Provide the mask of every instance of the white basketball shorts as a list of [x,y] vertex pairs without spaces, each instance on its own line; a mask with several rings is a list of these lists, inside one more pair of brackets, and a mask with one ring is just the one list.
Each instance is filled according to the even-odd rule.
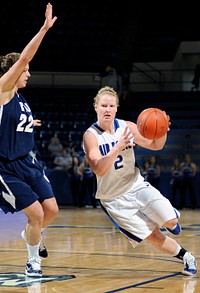
[[151,234],[156,227],[161,228],[165,222],[180,216],[180,213],[175,209],[173,207],[168,199],[164,197],[161,193],[148,182],[145,181],[135,187],[130,189],[127,193],[109,200],[106,199],[100,200],[103,209],[109,217],[110,219],[120,231],[128,237],[134,247],[143,240]]

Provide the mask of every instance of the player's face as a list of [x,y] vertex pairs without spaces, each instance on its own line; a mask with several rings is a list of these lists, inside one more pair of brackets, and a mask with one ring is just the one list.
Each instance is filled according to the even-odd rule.
[[28,79],[29,79],[31,75],[30,76],[29,67],[28,65],[24,70],[21,75],[17,81],[17,86],[18,88],[22,88],[26,87]]
[[115,117],[117,110],[116,98],[111,95],[107,94],[101,96],[100,97],[97,104],[95,108],[96,111],[98,116],[98,120],[101,121],[113,121]]

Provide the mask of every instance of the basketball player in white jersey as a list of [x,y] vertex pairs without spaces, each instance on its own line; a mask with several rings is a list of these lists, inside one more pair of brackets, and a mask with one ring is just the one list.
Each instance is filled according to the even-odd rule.
[[135,248],[139,243],[145,239],[160,251],[166,253],[179,259],[183,260],[183,267],[182,274],[191,276],[196,274],[197,270],[196,265],[196,261],[193,255],[182,247],[173,239],[161,232],[161,228],[165,227],[169,231],[174,234],[178,234],[182,231],[177,219],[181,214],[175,209],[174,209],[168,199],[163,196],[158,190],[145,180],[135,162],[134,147],[136,144],[142,147],[153,150],[161,150],[165,145],[167,134],[161,138],[156,140],[150,140],[145,138],[140,135],[137,129],[137,125],[133,122],[117,119],[116,116],[119,100],[116,92],[111,87],[105,87],[99,90],[94,100],[94,107],[97,114],[97,121],[88,128],[84,134],[83,139],[83,147],[88,159],[90,165],[97,178],[97,188],[96,197],[99,201],[102,208],[112,222],[128,239]]
[[32,60],[48,30],[53,26],[57,18],[52,16],[52,6],[49,2],[46,7],[45,18],[44,23],[38,32],[27,45],[21,53],[11,53],[0,57],[0,207],[5,213],[23,211],[27,218],[27,224],[22,234],[23,239],[25,240],[28,252],[28,258],[25,270],[26,275],[32,277],[41,277],[42,275],[40,256],[46,257],[48,253],[40,255],[39,249],[41,242],[41,231],[50,224],[58,212],[58,208],[52,188],[49,181],[44,172],[43,166],[29,154],[34,147],[34,126],[40,125],[39,120],[34,121],[31,110],[26,100],[17,90],[25,87],[30,76],[29,67],[29,62]]

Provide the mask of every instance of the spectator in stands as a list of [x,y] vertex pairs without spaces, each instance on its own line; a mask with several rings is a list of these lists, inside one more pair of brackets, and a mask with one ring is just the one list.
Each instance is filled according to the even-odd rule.
[[186,207],[186,196],[187,192],[189,193],[191,204],[192,209],[198,208],[197,207],[197,203],[195,191],[195,180],[197,168],[196,164],[193,161],[192,163],[191,155],[187,153],[187,154],[184,155],[184,159],[180,166],[182,174],[183,174],[182,183],[182,195],[183,193],[182,200],[182,208]]
[[70,137],[66,144],[66,148],[68,151],[72,156],[73,158],[74,156],[78,157],[80,162],[82,162],[84,154],[83,153],[82,147],[81,145],[81,141],[78,141],[74,142]]
[[200,66],[198,63],[195,68],[194,75],[194,77],[191,83],[193,84],[193,88],[192,86],[191,91],[197,90],[196,91],[200,90],[199,89],[200,75]]
[[55,169],[59,169],[68,170],[72,165],[72,155],[66,150],[67,149],[63,147],[63,149],[62,149],[60,154],[56,155],[53,162],[55,166]]
[[158,189],[159,189],[160,175],[161,172],[160,167],[157,162],[157,160],[155,156],[151,156],[149,160],[149,164],[147,174],[147,181],[153,186]]
[[81,151],[82,153],[81,141],[76,141],[76,142],[74,141],[70,138],[67,143],[67,147],[66,145],[67,150],[71,153],[72,156],[79,156],[79,152]]
[[[173,163],[173,165],[171,169],[171,179],[170,184],[172,188],[172,195],[171,202],[173,206],[179,209],[181,209],[182,208],[181,203],[181,198],[183,197],[182,190],[182,173],[180,165],[180,161],[179,158],[174,158]],[[180,199],[179,202],[178,204],[177,199],[178,195]]]
[[55,155],[59,155],[61,154],[63,149],[63,145],[61,144],[60,139],[56,136],[55,136],[50,139],[50,143],[48,145],[48,150],[50,154],[50,155],[55,156]]
[[121,78],[118,73],[116,68],[113,66],[107,65],[109,66],[106,66],[105,72],[106,72],[108,79],[107,86],[109,86],[113,88],[114,90],[118,92],[119,96],[121,95]]
[[72,139],[70,137],[69,140],[68,140],[66,148],[71,155],[75,155],[76,150],[75,145]]
[[149,161],[150,160],[145,160],[143,163],[141,170],[141,174],[144,178],[146,182],[147,181],[148,175]]
[[84,206],[86,197],[87,198],[90,199],[93,208],[96,208],[96,202],[95,195],[96,191],[95,187],[96,185],[95,183],[96,177],[93,172],[88,162],[87,156],[85,155],[81,164],[80,165],[79,169],[81,173],[82,177],[81,192],[82,195],[81,202],[80,206]]
[[77,156],[74,156],[72,162],[72,166],[68,169],[68,173],[70,178],[71,187],[73,202],[74,206],[76,206],[80,207],[82,203],[81,200],[81,184],[82,174],[79,169],[80,164],[79,159]]

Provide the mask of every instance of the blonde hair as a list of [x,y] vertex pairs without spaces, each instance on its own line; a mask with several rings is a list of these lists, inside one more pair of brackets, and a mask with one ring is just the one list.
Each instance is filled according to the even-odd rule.
[[93,106],[94,105],[95,107],[98,103],[99,99],[102,95],[107,94],[112,96],[115,97],[117,105],[118,107],[119,105],[119,98],[117,93],[112,87],[106,86],[102,88],[97,92],[97,94],[94,98]]

